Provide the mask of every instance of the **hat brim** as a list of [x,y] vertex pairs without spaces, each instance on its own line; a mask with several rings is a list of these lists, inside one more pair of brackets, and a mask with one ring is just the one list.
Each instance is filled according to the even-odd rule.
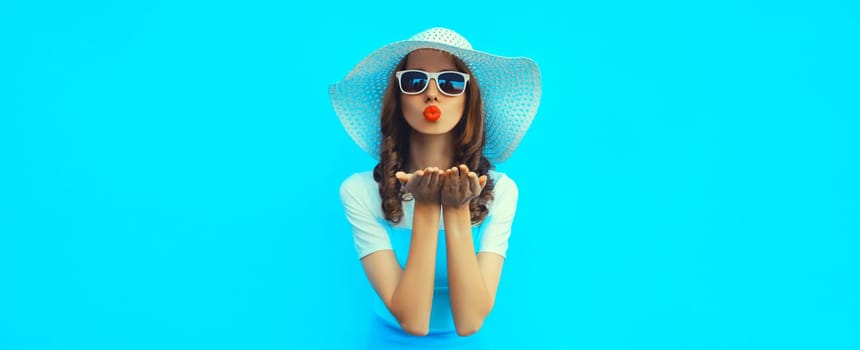
[[380,130],[380,115],[384,93],[398,63],[412,51],[429,48],[449,52],[465,63],[479,83],[484,106],[486,137],[484,154],[492,163],[502,163],[513,153],[531,124],[540,102],[541,92],[541,80],[539,68],[532,59],[521,57],[505,57],[430,41],[405,40],[389,44],[374,51],[355,66],[344,79],[329,86],[329,94],[333,108],[350,137],[366,152],[375,159],[379,160]]

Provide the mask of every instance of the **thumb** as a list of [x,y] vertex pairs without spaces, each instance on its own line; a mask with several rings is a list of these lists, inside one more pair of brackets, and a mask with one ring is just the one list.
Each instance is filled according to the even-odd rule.
[[405,185],[413,176],[413,174],[409,174],[402,171],[399,171],[395,173],[395,177]]
[[487,176],[485,175],[481,175],[478,180],[479,180],[479,184],[482,188],[485,184],[487,179]]

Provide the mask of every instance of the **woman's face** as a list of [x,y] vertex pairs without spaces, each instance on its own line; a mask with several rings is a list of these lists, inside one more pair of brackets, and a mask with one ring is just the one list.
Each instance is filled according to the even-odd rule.
[[[415,131],[425,134],[442,134],[450,132],[457,124],[463,116],[466,100],[466,93],[455,96],[448,96],[438,91],[436,80],[432,78],[424,91],[418,94],[412,95],[401,93],[402,112],[407,122]],[[406,70],[421,70],[426,72],[457,71],[452,54],[430,49],[421,49],[411,52],[408,56]],[[435,121],[428,120],[424,115],[425,109],[429,106],[437,106],[441,112],[441,116]]]

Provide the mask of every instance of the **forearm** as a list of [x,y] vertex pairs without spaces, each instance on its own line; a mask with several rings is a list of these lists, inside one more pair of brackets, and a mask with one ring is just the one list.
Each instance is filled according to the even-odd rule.
[[492,307],[489,293],[480,271],[472,237],[470,213],[468,206],[450,207],[445,206],[443,210],[447,248],[446,246],[450,297],[453,317],[459,335],[468,335],[478,331]]
[[406,266],[397,287],[392,295],[391,306],[392,312],[406,332],[416,335],[426,335],[429,331],[429,323],[432,306],[439,225],[440,208],[438,204],[415,202],[412,236]]

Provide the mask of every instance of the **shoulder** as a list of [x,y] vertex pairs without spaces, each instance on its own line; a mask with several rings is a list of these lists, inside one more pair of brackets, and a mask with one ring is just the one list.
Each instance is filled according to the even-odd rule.
[[498,197],[501,195],[506,195],[513,194],[515,197],[518,192],[518,188],[514,180],[507,175],[507,174],[491,170],[487,172],[494,182],[494,197]]
[[377,186],[376,182],[373,178],[373,174],[372,171],[365,171],[352,174],[343,181],[341,185],[341,190],[350,190],[361,189],[370,186]]
[[339,193],[342,200],[347,201],[357,201],[365,203],[371,202],[375,200],[378,201],[378,186],[375,180],[374,180],[372,171],[366,171],[353,174],[346,178],[340,185]]
[[518,188],[514,180],[505,174],[499,172],[491,171],[487,173],[494,180],[493,199],[489,204],[488,208],[492,216],[504,216],[513,215],[516,209],[518,198]]
[[373,177],[372,171],[365,171],[352,174],[343,181],[340,186],[340,193],[342,197],[345,195],[350,195],[358,197],[363,197],[368,195],[368,193],[376,193],[377,184]]

